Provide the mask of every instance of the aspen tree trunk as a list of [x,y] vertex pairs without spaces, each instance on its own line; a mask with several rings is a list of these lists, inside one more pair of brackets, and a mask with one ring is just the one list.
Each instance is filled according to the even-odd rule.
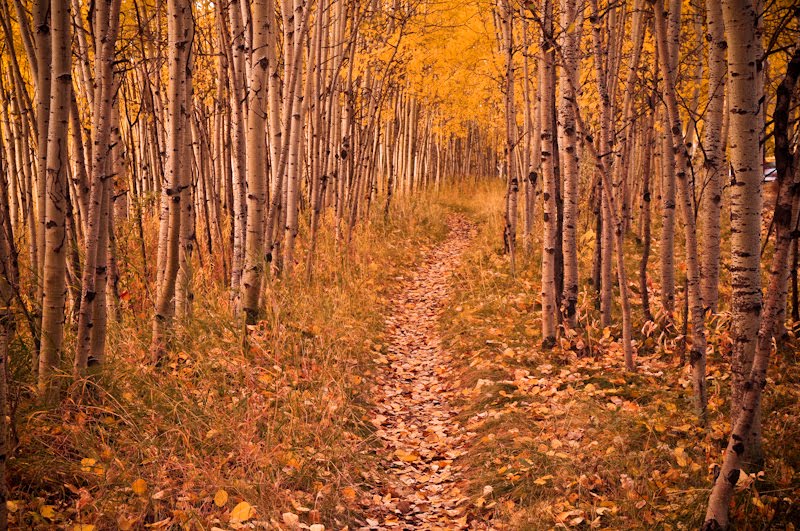
[[649,0],[654,7],[655,33],[658,43],[659,61],[664,74],[664,97],[671,127],[673,152],[677,161],[675,177],[680,200],[685,242],[688,309],[691,315],[691,346],[690,361],[696,410],[702,424],[706,422],[706,342],[704,316],[700,289],[699,266],[696,228],[694,211],[689,183],[691,167],[688,151],[683,138],[681,120],[677,106],[674,78],[674,70],[670,66],[669,50],[666,44],[666,32],[662,0]]
[[542,260],[542,342],[543,348],[550,348],[555,345],[557,317],[555,274],[555,259],[557,231],[556,181],[554,167],[554,140],[556,132],[553,117],[553,107],[555,103],[555,88],[553,84],[554,55],[553,30],[553,9],[552,0],[545,0],[543,11],[541,47],[540,87],[542,94],[540,109],[541,115],[542,164],[543,182],[543,208],[544,230]]
[[291,129],[295,121],[292,116],[295,99],[295,93],[298,89],[301,70],[291,67],[293,57],[299,57],[302,44],[302,40],[299,35],[294,40],[295,24],[289,15],[292,11],[292,3],[288,0],[284,0],[282,13],[284,27],[284,81],[283,102],[281,114],[283,122],[281,137],[279,164],[277,169],[276,188],[271,195],[271,200],[266,229],[268,260],[272,262],[273,268],[278,275],[282,268],[281,264],[283,257],[280,246],[282,237],[285,232],[285,222],[288,172],[286,171],[289,159],[291,136]]
[[231,36],[230,74],[231,123],[232,181],[233,211],[234,218],[232,223],[233,239],[233,246],[231,276],[231,296],[234,303],[234,308],[238,306],[242,273],[244,262],[246,211],[246,163],[245,126],[246,116],[243,103],[246,99],[245,80],[245,62],[244,53],[245,49],[244,32],[242,25],[240,0],[232,0],[228,8]]
[[504,244],[505,250],[510,256],[511,275],[515,273],[516,239],[519,181],[516,160],[516,122],[514,60],[513,11],[508,0],[498,0],[502,38],[502,46],[505,62],[505,98],[506,132],[505,160],[507,175],[507,190],[506,215],[504,231]]
[[[36,80],[36,119],[37,141],[36,186],[36,239],[38,249],[36,266],[33,270],[36,274],[36,307],[42,302],[46,244],[46,215],[48,202],[47,193],[48,178],[47,167],[49,142],[50,108],[53,103],[51,96],[52,86],[52,75],[55,71],[54,64],[56,59],[53,55],[54,37],[51,33],[51,24],[56,24],[52,19],[55,15],[52,9],[52,0],[35,0],[33,12],[33,21],[36,32],[35,36],[36,50],[36,64],[40,66]],[[68,11],[68,6],[59,6]]]
[[[760,272],[761,188],[762,174],[759,144],[760,133],[758,90],[760,79],[755,64],[760,61],[759,48],[753,33],[758,15],[754,3],[749,0],[725,0],[722,4],[730,74],[729,91],[731,184],[730,189],[731,229],[731,269],[732,299],[731,306],[733,331],[731,417],[732,425],[736,426],[742,410],[758,341],[759,322],[762,306]],[[758,432],[760,423],[757,414],[744,441],[745,451],[741,458],[748,463],[761,460],[761,452]]]
[[194,189],[192,167],[192,138],[191,131],[192,111],[193,77],[192,72],[193,62],[194,21],[190,9],[183,12],[183,31],[185,46],[183,62],[183,84],[180,95],[182,102],[179,108],[181,124],[181,160],[186,162],[182,163],[179,168],[180,194],[179,253],[178,257],[179,265],[176,281],[175,296],[175,312],[179,322],[184,325],[191,316],[193,297],[193,273],[192,258],[196,236]]
[[[302,136],[305,110],[304,95],[301,86],[303,71],[303,62],[302,51],[307,25],[306,21],[309,13],[301,0],[293,0],[293,37],[291,41],[293,45],[291,66],[294,89],[291,102],[291,113],[286,119],[291,121],[286,180],[286,198],[285,209],[286,221],[284,231],[283,265],[287,275],[291,275],[294,265],[294,255],[295,241],[298,231],[300,181],[302,170],[300,162],[300,154],[302,150]],[[284,8],[289,8],[289,1],[284,0]]]
[[[620,199],[620,214],[623,224],[623,234],[627,233],[631,216],[630,212],[628,179],[635,155],[634,147],[636,127],[633,107],[636,89],[637,74],[645,35],[644,14],[641,0],[636,0],[633,5],[632,22],[632,42],[633,46],[627,66],[627,74],[623,92],[622,121],[620,143],[615,156],[619,159],[614,166],[615,171],[614,182],[616,192],[615,196]],[[616,71],[611,71],[611,79],[616,79]],[[616,83],[611,87],[617,87]]]
[[53,374],[60,361],[63,337],[65,298],[66,239],[65,214],[67,207],[68,131],[69,102],[72,85],[71,69],[70,28],[69,7],[61,0],[51,0],[52,62],[40,62],[44,71],[45,65],[50,64],[51,93],[49,123],[47,139],[47,177],[45,253],[42,316],[42,341],[39,359],[38,390],[40,397],[46,401],[52,400],[58,391]]
[[[626,267],[625,267],[623,223],[619,216],[612,180],[611,144],[612,140],[612,107],[608,89],[609,81],[608,72],[603,70],[601,30],[597,0],[591,0],[592,15],[590,19],[592,27],[594,61],[601,106],[600,129],[600,152],[599,156],[591,142],[586,143],[595,161],[596,171],[600,172],[603,191],[605,214],[603,225],[612,225],[607,229],[613,233],[613,244],[616,251],[618,280],[620,292],[622,314],[623,348],[626,370],[635,371],[635,363],[632,342],[632,325],[630,301]],[[576,117],[578,119],[576,103]],[[607,260],[610,264],[610,255]]]
[[648,99],[649,113],[644,128],[643,152],[642,176],[643,182],[641,195],[643,252],[640,264],[639,277],[643,311],[646,319],[652,321],[653,317],[650,307],[647,277],[647,273],[651,244],[651,212],[650,208],[651,198],[651,181],[652,163],[654,152],[654,136],[655,104],[657,96],[654,91]]
[[254,0],[252,7],[253,33],[253,51],[250,86],[249,91],[247,149],[248,185],[247,233],[244,272],[242,282],[242,306],[248,324],[255,324],[258,314],[258,304],[264,267],[264,229],[265,209],[267,205],[267,178],[268,172],[265,145],[265,131],[268,93],[267,78],[267,71],[274,68],[275,30],[270,12],[274,13],[275,6],[272,0]]
[[578,24],[578,15],[575,0],[561,0],[561,25],[563,29],[561,40],[562,60],[562,75],[570,80],[559,83],[559,143],[564,179],[563,237],[564,273],[564,283],[562,307],[565,324],[573,329],[577,323],[578,277],[578,249],[577,244],[579,164],[576,137],[574,110],[572,103],[578,97],[573,88],[578,86],[579,45],[580,31]]
[[107,328],[107,291],[108,269],[108,251],[110,224],[110,218],[113,212],[111,202],[111,182],[102,188],[100,219],[99,224],[101,228],[96,244],[97,258],[95,262],[96,278],[95,296],[93,302],[92,326],[90,330],[90,347],[88,355],[88,367],[101,366],[105,361],[105,347]]
[[[526,130],[525,143],[526,162],[520,170],[525,172],[523,187],[523,243],[526,253],[530,254],[533,250],[533,232],[535,220],[535,197],[539,166],[541,162],[540,143],[541,139],[539,106],[540,92],[538,87],[534,96],[532,92],[531,75],[529,71],[530,41],[530,35],[526,21],[523,16],[523,47],[524,51],[523,70],[523,83],[525,99],[525,126]],[[533,78],[538,80],[539,61],[535,61]]]
[[[773,335],[781,310],[785,304],[785,293],[780,288],[788,272],[789,252],[799,222],[800,202],[800,183],[796,174],[796,162],[789,146],[789,123],[791,103],[800,72],[800,48],[796,48],[788,65],[786,75],[778,88],[774,113],[775,156],[779,198],[774,217],[776,237],[763,313],[756,311],[750,314],[749,319],[759,321],[756,352],[746,378],[742,383],[743,392],[740,396],[740,407],[723,458],[722,466],[714,483],[708,503],[703,529],[708,531],[729,529],[729,508],[739,476],[751,457],[758,454],[760,432],[755,429],[760,413],[762,392],[767,383],[767,372],[772,351]],[[752,0],[724,0],[723,10],[728,48],[728,67],[731,73],[730,94],[731,130],[731,163],[737,182],[761,173],[758,146],[759,127],[754,124],[758,115],[755,103],[758,92],[755,85],[759,82],[755,65],[759,52],[752,30],[757,14]],[[754,203],[760,203],[760,187],[750,199]],[[737,246],[733,247],[734,260],[742,249]],[[752,291],[761,286],[756,278]],[[744,218],[741,222],[746,227],[748,223]],[[735,306],[742,299],[734,299]],[[742,186],[744,194],[749,190]],[[740,115],[732,114],[738,109]]]
[[[667,323],[672,322],[675,300],[674,255],[675,246],[674,242],[675,224],[675,154],[672,147],[671,128],[668,112],[662,108],[661,117],[662,136],[661,141],[661,156],[662,178],[661,194],[662,206],[662,224],[659,250],[661,285],[661,302],[666,314]],[[673,75],[673,68],[661,68],[664,79]],[[666,92],[666,86],[662,81],[662,93]],[[657,41],[656,48],[662,46],[661,41]]]
[[707,38],[709,45],[709,58],[708,103],[706,108],[703,140],[704,164],[703,187],[700,218],[702,223],[701,244],[703,251],[701,255],[701,280],[703,303],[706,310],[713,313],[717,312],[718,298],[720,244],[720,213],[722,189],[721,184],[723,175],[726,169],[724,144],[722,134],[725,88],[726,62],[726,44],[721,5],[719,0],[706,0]]
[[190,51],[191,41],[187,39],[189,30],[187,20],[191,19],[191,0],[168,0],[169,70],[168,101],[169,127],[167,133],[167,155],[166,174],[168,186],[162,192],[168,202],[168,229],[165,241],[166,251],[163,256],[163,264],[159,263],[159,269],[164,271],[163,277],[156,287],[157,293],[151,349],[152,362],[158,363],[165,352],[167,332],[171,332],[175,301],[175,287],[179,265],[182,186],[182,157],[184,153],[185,135],[184,111],[187,70],[187,64]]
[[111,186],[111,135],[112,115],[115,96],[115,84],[113,78],[113,68],[114,54],[119,24],[120,0],[99,2],[96,8],[94,29],[97,33],[95,56],[95,68],[94,107],[92,117],[93,142],[91,179],[84,246],[85,256],[76,348],[73,370],[75,378],[82,376],[89,365],[100,360],[90,358],[90,354],[99,348],[91,341],[98,327],[105,329],[105,322],[95,323],[94,316],[105,319],[105,300],[98,300],[98,290],[105,293],[106,263],[106,246],[108,227],[104,222],[108,217],[102,213],[108,209],[106,189]]
[[[315,27],[313,43],[313,54],[316,58],[314,64],[313,81],[310,88],[310,93],[306,95],[307,104],[313,106],[313,111],[310,117],[313,129],[313,140],[310,151],[312,159],[312,170],[310,196],[310,203],[311,213],[310,217],[309,240],[306,261],[306,280],[310,281],[313,275],[314,259],[318,239],[319,219],[322,213],[323,203],[327,180],[327,170],[325,158],[322,147],[327,140],[328,129],[323,122],[323,109],[325,102],[322,97],[322,91],[323,73],[327,65],[327,59],[330,9],[327,1],[323,0],[318,6],[315,21]],[[312,77],[310,69],[308,76]]]

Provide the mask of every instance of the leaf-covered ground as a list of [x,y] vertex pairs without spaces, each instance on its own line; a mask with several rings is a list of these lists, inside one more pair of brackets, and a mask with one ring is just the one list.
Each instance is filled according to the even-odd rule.
[[472,226],[462,217],[451,216],[448,220],[450,231],[447,239],[432,250],[418,270],[404,283],[393,299],[387,318],[386,353],[377,355],[378,368],[374,380],[374,411],[371,420],[377,429],[375,433],[382,443],[379,452],[382,468],[375,476],[375,484],[362,500],[368,516],[364,522],[369,529],[465,529],[480,524],[469,511],[469,497],[461,490],[464,486],[459,460],[474,443],[472,436],[462,425],[454,400],[459,391],[451,372],[453,361],[442,348],[439,333],[439,319],[451,295],[451,276],[469,242]]
[[[300,525],[340,529],[363,522],[363,511],[354,494],[366,483],[362,473],[374,469],[375,453],[367,450],[376,444],[368,412],[375,341],[384,328],[387,304],[401,278],[411,272],[432,244],[446,236],[445,211],[427,200],[414,204],[397,201],[390,223],[377,210],[370,224],[357,232],[345,257],[334,249],[333,237],[321,239],[315,282],[273,282],[266,296],[266,319],[248,331],[248,341],[243,344],[241,329],[229,315],[227,291],[221,287],[221,268],[200,271],[192,328],[176,331],[179,346],[158,369],[149,365],[150,303],[136,277],[123,278],[121,289],[130,293],[124,314],[135,317],[110,325],[108,369],[93,381],[79,382],[56,409],[42,409],[34,402],[24,337],[13,344],[13,381],[24,384],[12,387],[16,444],[9,463],[11,529],[64,529],[86,531],[141,529],[292,529]],[[155,241],[148,241],[148,251],[154,252]],[[64,373],[69,374],[69,360],[65,360]]]
[[[123,279],[128,319],[111,325],[109,369],[97,379],[76,384],[58,409],[38,408],[27,385],[12,387],[15,447],[9,463],[11,528],[91,530],[118,529],[521,529],[690,529],[698,527],[728,427],[730,325],[724,312],[709,323],[709,427],[699,428],[692,410],[689,374],[678,364],[682,336],[636,317],[637,373],[624,371],[617,327],[599,329],[592,286],[582,286],[579,332],[566,332],[553,350],[540,350],[538,262],[521,252],[514,278],[500,248],[502,191],[487,186],[470,195],[456,190],[425,201],[397,204],[396,220],[386,224],[379,215],[357,235],[346,257],[335,251],[333,239],[320,241],[320,265],[314,282],[275,282],[268,291],[266,319],[248,331],[247,342],[229,314],[219,271],[203,270],[192,328],[177,331],[181,344],[160,369],[148,365],[149,303],[135,276]],[[790,334],[779,347],[764,401],[765,469],[742,476],[733,512],[736,529],[790,529],[800,518],[800,380],[795,339]],[[31,382],[24,341],[16,341],[12,355],[15,382]],[[581,271],[589,271],[590,244],[580,247]],[[634,266],[639,252],[632,242],[628,256]]]
[[[456,273],[452,300],[441,323],[444,345],[458,363],[450,372],[460,385],[464,427],[478,435],[463,460],[473,512],[493,521],[498,529],[549,529],[555,527],[615,529],[696,529],[701,524],[713,475],[727,437],[729,384],[729,322],[725,313],[711,321],[708,341],[713,348],[708,369],[710,423],[707,429],[699,428],[692,406],[688,369],[679,365],[680,336],[665,334],[653,323],[646,323],[636,332],[638,372],[625,372],[617,325],[603,330],[596,325],[595,295],[587,285],[580,297],[581,330],[564,334],[558,345],[550,351],[540,350],[539,265],[524,258],[515,278],[510,275],[508,260],[497,247],[497,235],[502,231],[498,211],[479,199],[466,206],[480,221],[481,230]],[[742,476],[732,513],[736,529],[793,529],[800,519],[800,405],[800,379],[795,338],[789,336],[777,352],[765,397],[764,416],[766,459],[764,470]],[[591,249],[583,249],[582,257],[591,256]]]

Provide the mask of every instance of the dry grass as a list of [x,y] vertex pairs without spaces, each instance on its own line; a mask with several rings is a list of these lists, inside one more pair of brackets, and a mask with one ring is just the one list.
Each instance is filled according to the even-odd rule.
[[[297,280],[273,282],[266,296],[267,314],[243,345],[240,325],[230,317],[219,256],[197,269],[195,315],[189,327],[177,331],[180,345],[157,370],[146,362],[151,313],[134,228],[122,227],[120,256],[127,269],[122,281],[124,319],[110,327],[108,367],[98,378],[73,385],[69,399],[53,410],[40,409],[30,400],[29,347],[23,335],[12,347],[17,445],[10,463],[14,526],[21,529],[67,527],[79,522],[106,529],[238,527],[229,521],[232,507],[244,500],[257,508],[255,522],[280,527],[282,512],[298,513],[304,523],[323,522],[329,529],[353,524],[360,517],[359,493],[371,487],[363,472],[374,468],[372,425],[365,421],[373,354],[381,346],[384,308],[399,276],[411,271],[427,246],[444,237],[446,211],[463,211],[478,222],[479,234],[454,277],[454,298],[442,321],[442,337],[460,364],[453,377],[460,378],[464,425],[479,436],[463,462],[474,514],[511,529],[590,528],[696,528],[701,520],[715,462],[727,431],[729,324],[725,313],[711,323],[709,341],[715,347],[709,363],[710,427],[706,432],[695,427],[688,374],[676,366],[675,335],[637,331],[640,372],[624,373],[616,325],[607,331],[598,328],[594,293],[584,281],[580,302],[581,331],[547,352],[540,351],[538,252],[532,260],[520,252],[517,276],[511,277],[501,243],[503,191],[497,186],[483,185],[398,203],[391,222],[384,223],[379,212],[357,232],[348,256],[337,253],[329,225],[323,232],[314,283],[304,282],[300,263]],[[737,529],[788,528],[799,519],[800,478],[800,377],[791,341],[779,352],[765,399],[766,474],[741,487],[733,512]],[[581,271],[589,271],[592,240],[584,235],[580,249]],[[152,257],[154,224],[148,219],[145,244]],[[219,488],[230,494],[222,508],[213,501]],[[640,250],[631,242],[630,265],[634,267]],[[538,213],[533,248],[541,247]],[[591,231],[585,219],[579,234]]]
[[[725,313],[711,323],[708,338],[715,351],[709,362],[710,428],[698,428],[691,403],[691,387],[687,371],[677,366],[674,337],[637,331],[639,372],[625,373],[617,324],[607,331],[598,328],[593,289],[584,282],[580,296],[580,332],[564,339],[551,351],[540,350],[539,257],[519,259],[517,276],[509,275],[509,261],[498,246],[502,232],[502,190],[489,187],[459,206],[481,221],[481,230],[459,273],[454,298],[441,324],[447,345],[460,360],[466,428],[477,433],[479,442],[465,459],[475,512],[511,529],[548,529],[557,527],[624,529],[692,529],[701,524],[712,479],[713,463],[718,463],[727,432],[729,325]],[[788,529],[800,519],[796,500],[800,494],[800,448],[796,431],[800,414],[796,354],[790,348],[780,352],[765,399],[765,431],[767,458],[764,474],[740,489],[732,512],[737,529]],[[581,248],[581,271],[590,271],[591,245]],[[639,251],[632,248],[628,254],[633,267]]]
[[[371,369],[372,345],[383,329],[382,309],[395,283],[420,257],[424,246],[445,235],[443,208],[421,199],[398,202],[391,222],[385,223],[378,213],[357,231],[347,257],[337,251],[328,225],[323,232],[314,282],[306,283],[301,263],[296,280],[272,282],[266,296],[267,315],[243,344],[240,326],[229,314],[227,291],[220,286],[221,262],[215,271],[198,269],[194,318],[187,328],[176,330],[178,348],[171,352],[162,367],[154,368],[147,362],[150,322],[140,268],[130,267],[120,289],[127,294],[123,321],[110,325],[107,367],[97,378],[73,384],[68,399],[54,409],[39,409],[30,399],[30,377],[22,362],[21,342],[17,344],[14,393],[21,396],[15,419],[20,442],[10,462],[12,525],[20,529],[68,527],[76,523],[94,524],[99,529],[175,528],[204,529],[214,525],[229,528],[230,510],[241,500],[257,507],[256,521],[280,523],[282,511],[300,514],[303,521],[341,527],[353,521],[351,490],[362,483],[360,472],[370,466],[370,425],[363,420],[368,401],[366,380]],[[132,237],[120,254],[135,264],[138,243]],[[229,493],[229,501],[221,508],[212,499],[220,488]],[[134,482],[142,479],[147,491],[135,493]],[[148,230],[148,251],[153,249],[152,230]]]

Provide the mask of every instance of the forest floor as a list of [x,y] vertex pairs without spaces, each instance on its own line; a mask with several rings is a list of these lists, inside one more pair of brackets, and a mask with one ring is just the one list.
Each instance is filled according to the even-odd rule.
[[376,360],[381,368],[375,377],[374,410],[370,420],[378,429],[375,434],[384,445],[380,454],[381,471],[376,475],[377,483],[382,485],[367,503],[367,525],[372,528],[435,529],[465,529],[471,524],[467,512],[470,499],[462,490],[461,466],[454,461],[464,454],[473,434],[467,433],[459,419],[459,409],[455,407],[455,396],[460,390],[450,375],[452,360],[442,346],[439,334],[439,320],[446,304],[451,298],[451,276],[460,265],[461,256],[468,245],[473,227],[464,217],[452,215],[448,218],[449,234],[446,240],[430,251],[423,263],[411,277],[403,283],[391,304],[387,320],[388,352]]
[[[353,240],[345,257],[333,239],[321,239],[314,282],[275,280],[267,290],[265,319],[242,336],[241,324],[230,317],[222,273],[212,265],[200,272],[192,327],[175,332],[179,342],[160,369],[148,365],[150,303],[134,276],[122,280],[131,297],[124,300],[129,318],[111,324],[108,369],[96,378],[75,384],[58,408],[42,408],[31,399],[25,342],[16,342],[12,354],[13,389],[14,449],[9,460],[11,528],[89,531],[156,529],[396,530],[473,529],[698,529],[728,426],[730,320],[724,312],[709,321],[709,424],[703,429],[692,412],[690,374],[680,362],[681,334],[636,316],[637,372],[625,372],[617,325],[599,328],[593,287],[582,285],[578,330],[564,331],[555,349],[541,350],[538,254],[519,253],[515,276],[501,247],[503,190],[495,185],[448,191],[395,205],[390,222],[378,211]],[[736,529],[795,529],[800,517],[800,368],[796,338],[790,332],[775,357],[764,401],[765,467],[741,476],[732,513]],[[590,271],[593,229],[581,226],[580,270]],[[631,236],[630,267],[635,267],[641,251]],[[135,261],[136,249],[121,248],[122,258]],[[532,248],[540,246],[535,229]]]

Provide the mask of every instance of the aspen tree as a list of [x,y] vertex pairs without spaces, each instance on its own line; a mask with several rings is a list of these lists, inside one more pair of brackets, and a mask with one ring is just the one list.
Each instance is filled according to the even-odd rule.
[[[800,47],[796,47],[787,67],[786,75],[778,88],[774,113],[775,155],[777,179],[779,190],[774,217],[776,237],[769,275],[769,281],[762,312],[754,311],[747,317],[758,322],[755,354],[742,385],[739,408],[723,457],[722,465],[716,478],[709,498],[703,529],[708,531],[729,529],[729,508],[739,478],[752,456],[756,455],[760,446],[760,433],[757,429],[763,390],[766,385],[775,327],[786,301],[786,295],[781,287],[788,272],[790,248],[800,220],[800,184],[795,157],[789,146],[789,121],[791,104],[800,74]],[[730,72],[730,111],[739,110],[741,116],[731,116],[731,163],[738,179],[749,181],[755,173],[753,164],[761,164],[758,146],[759,128],[754,126],[758,113],[754,105],[758,93],[754,85],[759,82],[755,64],[759,50],[752,31],[758,13],[751,0],[726,0],[722,3],[728,49],[728,68]],[[748,220],[734,217],[733,222],[747,227]],[[759,203],[760,187],[751,201]],[[738,244],[732,248],[734,253],[743,251]],[[742,300],[735,299],[734,306]],[[749,281],[759,283],[758,278]]]
[[[287,68],[291,69],[294,87],[292,98],[290,115],[285,119],[290,120],[291,124],[287,165],[286,186],[287,200],[285,206],[286,221],[285,225],[283,265],[287,274],[291,274],[294,266],[294,255],[295,241],[298,230],[300,181],[302,168],[300,161],[300,154],[302,150],[302,135],[305,106],[303,92],[300,87],[303,73],[303,66],[302,47],[305,37],[309,12],[301,0],[293,0],[292,8],[293,14],[290,20],[293,25],[292,36],[288,41],[292,46],[291,61],[286,64]],[[284,0],[284,9],[289,9],[289,0]]]
[[542,17],[540,83],[542,98],[540,103],[541,121],[541,135],[542,145],[541,149],[543,182],[542,186],[544,230],[542,260],[542,343],[544,348],[550,348],[555,344],[556,336],[557,314],[555,272],[555,260],[557,232],[556,179],[554,167],[554,141],[556,133],[554,120],[555,90],[553,83],[554,58],[555,52],[553,38],[553,6],[551,0],[545,0]]
[[705,114],[705,122],[703,134],[703,152],[705,156],[700,220],[702,224],[701,240],[701,279],[703,303],[705,308],[713,313],[717,311],[718,297],[720,242],[720,212],[722,188],[722,173],[726,170],[724,145],[722,134],[725,88],[726,62],[726,45],[721,5],[719,0],[706,0],[706,8],[709,73],[708,86],[708,102]]
[[695,217],[689,181],[692,168],[688,152],[683,137],[683,130],[677,106],[674,74],[666,41],[667,34],[662,0],[650,0],[654,10],[655,35],[658,42],[659,61],[664,74],[664,97],[671,127],[672,149],[676,159],[675,176],[681,207],[685,243],[688,311],[690,312],[692,325],[690,362],[696,410],[701,422],[705,423],[707,397],[706,392],[706,342],[704,316],[700,289],[699,266]]
[[505,250],[510,256],[511,272],[513,276],[515,270],[518,199],[519,182],[516,159],[517,132],[515,98],[514,57],[513,10],[507,0],[499,0],[497,6],[500,20],[501,32],[501,47],[505,62],[505,103],[506,125],[505,161],[507,185],[505,214],[504,243]]
[[523,174],[523,243],[526,253],[531,253],[533,249],[533,237],[535,201],[535,192],[541,155],[539,151],[540,134],[539,127],[540,114],[538,110],[539,90],[534,94],[531,79],[538,79],[538,62],[534,62],[534,75],[530,74],[530,33],[527,20],[522,15],[523,63],[523,84],[525,129],[524,146],[524,161],[520,170]]
[[322,212],[328,177],[325,157],[324,146],[327,141],[329,129],[323,119],[323,113],[327,100],[323,98],[322,90],[327,72],[328,48],[331,9],[328,0],[324,0],[318,4],[313,43],[313,54],[315,58],[313,75],[309,74],[312,79],[306,99],[313,109],[310,119],[313,130],[313,140],[310,147],[311,158],[313,159],[310,195],[310,203],[311,211],[308,248],[306,260],[306,278],[309,282],[313,276],[314,258],[317,244],[320,218]]
[[228,8],[228,15],[231,33],[230,44],[229,68],[231,120],[232,190],[233,226],[233,247],[231,273],[231,295],[235,308],[238,304],[236,301],[240,294],[241,277],[244,263],[246,212],[246,135],[245,128],[246,116],[244,106],[246,100],[245,77],[245,48],[244,31],[241,18],[242,10],[240,4],[241,0],[232,0]]
[[[167,133],[167,161],[166,168],[167,186],[162,193],[168,199],[168,229],[165,240],[158,243],[164,246],[163,264],[159,264],[159,268],[164,270],[163,277],[156,287],[157,293],[151,348],[151,355],[154,362],[158,362],[164,353],[166,346],[166,336],[173,326],[172,319],[175,309],[175,288],[179,264],[181,209],[183,177],[181,156],[185,154],[184,149],[186,132],[185,127],[185,95],[187,79],[187,67],[191,44],[190,36],[191,4],[190,0],[169,0],[168,5],[169,69],[168,102],[169,127]],[[158,259],[162,259],[161,252]]]
[[648,99],[648,108],[649,112],[644,126],[642,146],[644,150],[642,157],[642,190],[641,195],[642,223],[642,234],[643,248],[639,273],[639,285],[642,301],[642,306],[645,318],[652,321],[653,317],[650,307],[647,274],[651,245],[651,182],[652,164],[654,153],[654,138],[655,104],[657,96],[655,89]]
[[275,5],[272,0],[254,0],[252,7],[253,33],[253,55],[249,90],[247,146],[248,187],[247,232],[244,273],[242,283],[242,305],[248,324],[254,324],[258,314],[258,303],[264,267],[264,221],[267,198],[267,179],[268,171],[265,147],[265,130],[267,111],[267,98],[269,93],[267,81],[268,70],[274,69],[275,29],[273,23]]
[[194,21],[190,10],[186,10],[183,15],[185,49],[183,62],[184,76],[180,97],[183,99],[178,111],[182,114],[180,160],[188,162],[180,165],[180,209],[178,267],[175,291],[175,313],[179,321],[184,325],[191,316],[193,297],[193,275],[192,256],[196,239],[195,226],[195,214],[194,187],[192,173],[192,136],[191,132],[193,81],[193,61]]
[[94,107],[92,115],[93,148],[92,152],[91,177],[84,247],[85,255],[76,348],[74,363],[74,376],[81,376],[89,365],[100,360],[90,358],[90,351],[96,351],[100,344],[104,344],[105,338],[93,342],[92,337],[98,334],[97,329],[105,329],[105,322],[96,323],[93,316],[98,315],[103,321],[105,315],[104,300],[97,300],[98,288],[102,291],[101,299],[105,297],[106,257],[107,250],[104,244],[107,240],[108,225],[103,223],[107,216],[109,195],[106,190],[111,184],[111,135],[112,115],[116,89],[113,77],[114,52],[118,33],[120,9],[120,0],[112,0],[99,3],[96,8],[94,26],[96,34],[95,67]]
[[46,245],[45,241],[46,237],[47,185],[48,185],[47,166],[49,143],[50,109],[53,102],[51,97],[53,68],[47,68],[55,62],[53,35],[51,35],[54,13],[52,9],[52,0],[35,0],[33,8],[33,23],[36,31],[35,36],[36,64],[41,66],[36,74],[36,121],[37,143],[36,186],[36,242],[39,249],[36,254],[36,276],[37,280],[36,305],[41,302],[43,285]]
[[579,163],[577,147],[574,109],[572,102],[578,97],[573,87],[578,86],[580,33],[576,0],[561,0],[561,26],[562,76],[570,80],[559,83],[559,143],[564,179],[563,245],[564,263],[564,286],[562,307],[566,326],[575,327],[577,323],[578,275],[578,253],[577,240]]
[[[47,144],[47,181],[45,237],[42,319],[42,341],[39,359],[38,390],[40,397],[45,400],[51,400],[57,390],[53,374],[60,362],[63,336],[65,300],[66,238],[65,213],[67,209],[67,176],[68,154],[67,129],[70,94],[72,86],[71,67],[71,48],[69,7],[61,0],[52,0],[50,8],[51,17],[52,59],[50,63],[51,98],[49,110]],[[48,63],[40,61],[43,71]]]
[[[730,118],[729,144],[731,173],[729,192],[731,216],[731,271],[732,299],[731,303],[733,338],[731,393],[731,423],[735,426],[744,406],[744,398],[756,351],[762,306],[760,267],[761,193],[762,170],[759,143],[760,135],[758,89],[759,79],[756,63],[760,61],[759,48],[753,32],[758,16],[757,8],[751,0],[725,0],[722,4],[728,56],[728,70],[730,74],[728,111]],[[745,453],[742,457],[747,461],[760,459],[760,443],[755,433],[747,433],[744,441]],[[757,417],[751,428],[757,432],[759,423]]]
[[[610,83],[608,72],[603,69],[601,31],[599,10],[597,0],[590,0],[594,65],[601,106],[599,150],[598,154],[589,138],[586,144],[595,162],[596,171],[600,172],[606,213],[603,224],[608,226],[613,238],[613,246],[616,251],[617,271],[621,302],[623,339],[622,343],[626,369],[630,371],[636,370],[632,341],[632,329],[630,299],[624,255],[624,236],[612,180],[613,168],[610,156],[612,139],[612,108],[608,87]],[[579,118],[576,101],[576,118]],[[610,263],[610,257],[606,260]]]

